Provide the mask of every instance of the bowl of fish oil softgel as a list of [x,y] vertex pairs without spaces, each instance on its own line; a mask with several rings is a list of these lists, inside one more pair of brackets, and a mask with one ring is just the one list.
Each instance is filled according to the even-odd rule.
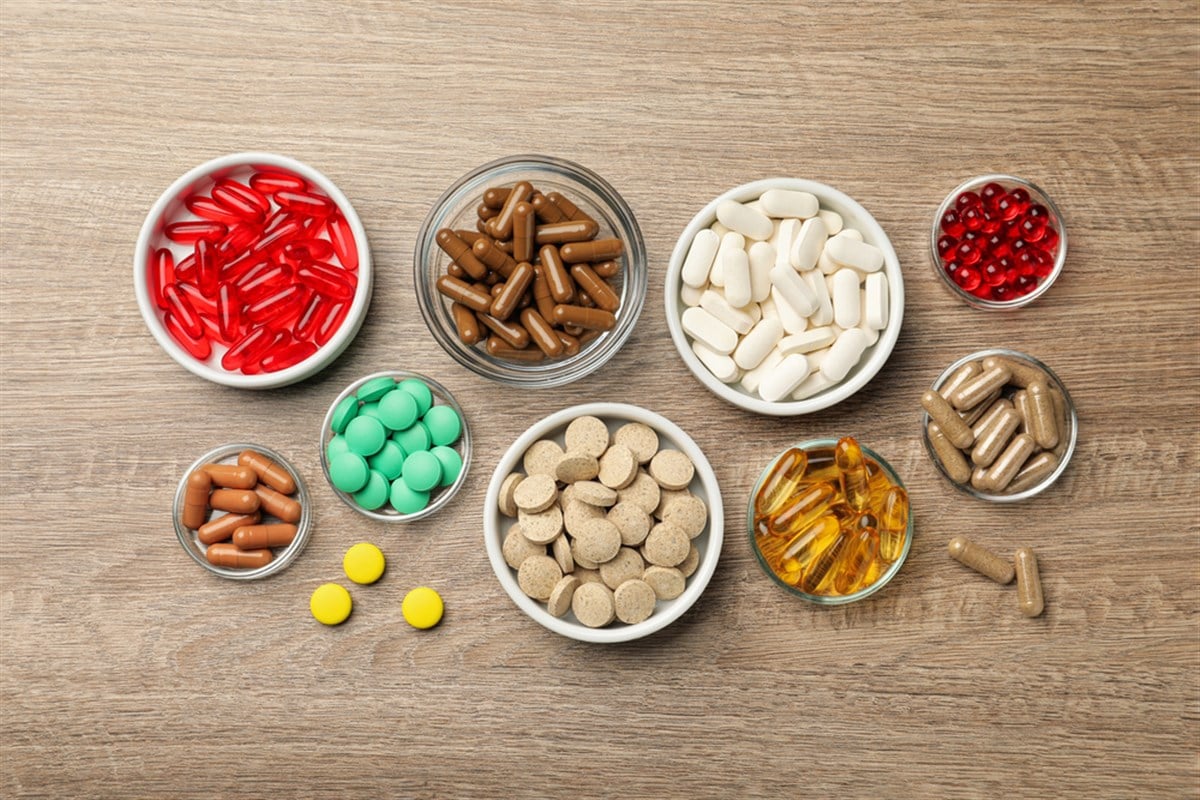
[[791,593],[820,605],[839,605],[862,599],[884,588],[903,565],[911,548],[913,529],[908,497],[903,483],[887,461],[852,438],[812,440],[788,447],[767,465],[752,492],[747,514],[751,545],[762,568],[773,581]]

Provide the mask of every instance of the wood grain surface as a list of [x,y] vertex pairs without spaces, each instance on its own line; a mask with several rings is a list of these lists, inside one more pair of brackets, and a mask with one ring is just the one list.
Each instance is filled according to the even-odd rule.
[[[0,795],[62,797],[1194,797],[1200,792],[1200,293],[1196,281],[1200,240],[1200,15],[1194,2],[774,4],[721,3],[148,3],[6,1],[0,9],[0,407]],[[730,529],[713,582],[692,610],[660,634],[631,644],[594,647],[555,636],[519,613],[495,580],[481,542],[484,487],[501,453],[530,423],[559,408],[592,399],[633,402],[667,415],[692,435],[717,468]],[[908,296],[900,342],[879,377],[846,403],[810,417],[771,420],[727,407],[689,375],[666,334],[662,276],[679,232],[699,207],[728,187],[773,174],[821,179],[860,200],[889,232],[904,269]],[[211,157],[244,149],[287,153],[324,171],[350,196],[369,233],[379,277],[368,322],[344,356],[320,376],[284,390],[250,393],[208,384],[173,364],[147,333],[131,292],[131,251],[145,212],[172,179]],[[603,370],[567,388],[526,393],[492,384],[458,367],[427,334],[412,291],[413,238],[432,201],[458,176],[495,157],[532,150],[571,159],[600,172],[635,209],[650,253],[649,298],[631,341]],[[750,487],[767,459],[794,440],[854,433],[896,465],[911,489],[917,533],[909,562],[884,592],[850,607],[818,609],[777,590],[754,562],[741,522]],[[917,396],[952,359],[988,346],[1008,346],[1039,356],[1056,370],[1079,404],[1080,446],[1061,483],[1037,499],[1008,508],[969,500],[940,479],[920,446]],[[465,489],[447,511],[408,527],[374,525],[340,504],[320,475],[316,437],[327,403],[358,375],[401,366],[442,380],[468,409],[476,455]],[[286,453],[313,487],[317,528],[304,556],[278,577],[244,586],[209,576],[182,553],[170,527],[171,496],[184,467],[210,446],[248,438]],[[1071,241],[1065,274],[1043,299],[1016,314],[977,313],[949,296],[928,267],[927,232],[936,204],[962,179],[992,170],[1024,175],[1045,187],[1065,211]],[[947,540],[962,532],[1004,553],[1028,544],[1039,552],[1048,610],[1034,621],[1019,615],[1014,591],[973,575],[946,557]],[[360,539],[378,542],[390,561],[382,583],[354,590],[355,615],[337,630],[315,624],[306,607],[313,587],[339,577],[342,552]],[[439,629],[416,633],[400,617],[402,595],[418,583],[437,587],[449,608]]]

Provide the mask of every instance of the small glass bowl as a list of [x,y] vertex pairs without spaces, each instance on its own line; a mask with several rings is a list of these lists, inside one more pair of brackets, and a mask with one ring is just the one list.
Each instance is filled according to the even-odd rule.
[[[794,447],[809,453],[820,450],[832,450],[837,443],[837,439],[816,439],[788,446],[769,462],[762,472],[751,493],[747,508],[747,527],[751,548],[761,568],[774,583],[794,595],[819,605],[832,606],[848,604],[865,598],[877,592],[889,583],[904,564],[911,550],[913,535],[913,516],[910,508],[903,549],[899,557],[881,573],[874,583],[854,593],[845,595],[812,595],[785,582],[773,571],[760,551],[755,533],[755,500],[763,483],[779,460],[786,452]],[[873,450],[860,444],[863,454],[878,463],[893,485],[904,488],[904,484],[889,463]]]
[[922,440],[929,457],[940,473],[952,486],[973,497],[988,501],[1002,503],[1016,502],[1030,498],[1044,491],[1057,481],[1066,468],[1072,457],[1076,447],[1078,431],[1078,417],[1073,399],[1056,374],[1042,362],[1027,354],[1005,348],[993,348],[976,352],[959,359],[945,369],[934,382],[931,388],[936,391],[963,365],[974,360],[981,360],[990,356],[1001,356],[1024,362],[1046,374],[1050,386],[1059,390],[1064,398],[1068,427],[1066,443],[1059,457],[1058,467],[1042,482],[1022,492],[1007,494],[994,494],[980,491],[969,483],[961,484],[952,479],[938,458],[928,434],[929,414],[922,411]]
[[[199,564],[209,571],[222,577],[237,580],[254,580],[264,578],[284,570],[298,557],[305,547],[309,538],[313,515],[309,496],[306,485],[298,471],[279,453],[261,445],[249,443],[232,443],[212,449],[198,458],[183,474],[174,497],[172,515],[176,534],[185,551]],[[301,517],[297,525],[297,533],[291,544],[278,553],[270,563],[257,569],[239,569],[217,566],[208,562],[205,553],[207,547],[200,542],[196,533],[182,524],[181,518],[188,477],[201,466],[214,463],[237,464],[237,455],[246,450],[254,450],[268,457],[286,469],[296,482],[296,492],[292,497],[302,505]],[[218,516],[223,516],[223,512],[218,512]]]
[[[930,242],[931,263],[935,272],[947,287],[962,301],[975,308],[985,310],[1005,310],[1019,308],[1029,304],[1044,294],[1058,278],[1063,269],[1067,252],[1067,232],[1063,215],[1047,193],[1031,182],[1018,177],[1002,174],[989,174],[973,178],[964,182],[950,192],[938,208],[933,220]],[[1032,203],[1041,204],[1049,211],[1048,222],[1057,229],[1060,238],[1055,248],[1053,270],[1031,291],[1012,300],[1001,301],[979,297],[958,286],[943,267],[937,244],[942,235],[941,222],[944,214],[954,206],[957,196],[966,191],[976,191],[991,182],[998,183],[1008,191],[1021,186],[1029,193]]]
[[[364,516],[377,521],[389,523],[400,523],[417,521],[433,514],[447,504],[464,484],[471,463],[472,449],[470,430],[467,419],[461,407],[450,392],[441,384],[422,374],[405,370],[385,370],[361,377],[346,387],[332,402],[323,420],[319,441],[319,454],[322,470],[331,490],[348,506]],[[426,507],[411,514],[402,514],[387,506],[378,510],[369,510],[359,505],[350,494],[343,492],[334,485],[330,472],[327,447],[334,434],[332,430],[332,417],[338,405],[346,398],[354,394],[367,382],[380,377],[392,377],[398,382],[412,377],[428,385],[434,395],[434,404],[442,403],[454,409],[462,422],[462,433],[454,447],[462,457],[463,464],[458,477],[454,483],[447,487],[441,488]]]
[[[647,288],[648,270],[644,241],[635,217],[623,198],[599,175],[570,161],[539,155],[517,155],[490,162],[459,178],[435,203],[419,230],[416,246],[414,276],[420,310],[434,338],[456,362],[482,376],[510,386],[544,388],[565,385],[587,376],[608,361],[628,340],[642,308]],[[512,184],[526,179],[543,192],[559,190],[600,224],[599,236],[620,238],[624,246],[620,286],[620,306],[615,327],[583,346],[578,355],[535,363],[512,362],[489,355],[481,346],[466,346],[458,337],[448,301],[435,289],[449,259],[435,242],[436,232],[445,227],[474,229],[477,207],[487,187]]]

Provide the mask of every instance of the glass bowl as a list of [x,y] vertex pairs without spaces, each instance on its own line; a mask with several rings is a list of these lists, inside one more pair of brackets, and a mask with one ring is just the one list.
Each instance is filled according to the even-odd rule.
[[[952,293],[972,307],[985,310],[1003,310],[1019,308],[1029,304],[1048,291],[1062,271],[1067,253],[1067,233],[1063,216],[1048,194],[1031,182],[1015,176],[1000,174],[990,174],[973,178],[961,184],[949,193],[939,207],[933,219],[930,242],[931,262],[935,272]],[[938,245],[939,239],[945,232],[941,225],[944,215],[954,207],[961,192],[972,191],[977,193],[989,183],[997,183],[1008,192],[1021,187],[1029,194],[1029,206],[1037,204],[1045,208],[1047,224],[1058,230],[1058,242],[1048,250],[1037,248],[1044,258],[1052,259],[1050,270],[1031,291],[1008,300],[1000,300],[992,296],[981,296],[967,290],[957,284],[944,267]],[[988,219],[977,235],[987,237],[989,226],[997,223]],[[1022,237],[1007,237],[1014,246],[1018,240],[1028,245]],[[979,291],[989,288],[986,282],[981,282]],[[1004,228],[1000,227],[999,234],[1004,235]],[[1015,217],[1019,221],[1022,217],[1022,212]],[[1045,235],[1039,237],[1039,241],[1045,241]],[[961,241],[961,234],[955,237]]]
[[1005,503],[1025,500],[1044,491],[1057,481],[1066,468],[1076,448],[1078,429],[1078,417],[1073,399],[1055,373],[1041,361],[1027,354],[1005,348],[993,348],[976,352],[959,359],[945,369],[934,382],[931,388],[936,392],[963,364],[991,356],[1002,356],[1024,362],[1045,373],[1051,388],[1056,388],[1063,396],[1066,415],[1067,436],[1054,451],[1060,460],[1056,469],[1041,482],[1023,491],[1009,494],[996,494],[980,491],[969,483],[959,483],[950,476],[937,456],[927,431],[930,420],[928,413],[922,412],[922,438],[926,451],[941,475],[954,487],[973,497],[993,502]]
[[[364,376],[351,383],[332,402],[323,420],[319,439],[320,461],[322,470],[331,490],[348,506],[364,516],[377,521],[389,523],[412,522],[430,516],[447,504],[461,488],[465,481],[471,463],[472,447],[470,429],[464,411],[450,392],[440,383],[422,374],[405,370],[387,370]],[[402,514],[387,504],[379,510],[370,510],[359,505],[350,494],[342,491],[334,485],[331,477],[327,446],[333,437],[332,422],[334,411],[343,400],[355,394],[366,382],[383,377],[390,377],[398,381],[414,378],[424,382],[432,392],[435,406],[439,403],[450,406],[458,415],[462,423],[462,430],[459,439],[453,446],[462,458],[462,467],[456,480],[450,486],[437,488],[428,505],[414,513]]]
[[[590,170],[568,161],[541,155],[517,155],[490,162],[459,178],[435,203],[419,230],[416,244],[414,277],[420,310],[434,338],[456,362],[482,376],[512,386],[538,388],[560,386],[581,379],[607,362],[628,340],[642,308],[648,280],[647,259],[642,235],[631,208],[607,182]],[[486,188],[509,185],[526,179],[543,192],[559,190],[600,224],[600,237],[618,237],[624,244],[623,266],[619,287],[620,303],[615,327],[587,343],[575,356],[534,363],[511,362],[488,354],[482,345],[467,346],[458,337],[448,301],[437,291],[435,283],[444,273],[449,259],[435,242],[436,231],[446,227],[475,229],[476,209]]]
[[[811,455],[815,451],[827,450],[831,452],[837,443],[836,439],[816,439],[788,446],[767,464],[752,490],[747,509],[747,527],[751,548],[761,568],[774,583],[790,593],[816,604],[829,606],[842,605],[863,599],[877,592],[889,583],[904,564],[911,549],[913,536],[913,516],[910,508],[903,549],[899,557],[880,574],[874,583],[854,593],[843,595],[816,595],[805,592],[787,583],[773,571],[760,550],[755,533],[755,500],[763,483],[781,457],[793,447],[800,449]],[[860,444],[863,455],[877,462],[892,484],[904,488],[904,484],[889,463],[873,450]]]
[[[237,580],[254,580],[264,578],[284,570],[298,557],[305,547],[309,538],[313,516],[309,494],[304,481],[293,465],[277,452],[261,445],[249,443],[231,443],[212,449],[198,458],[184,473],[175,492],[172,512],[174,528],[180,543],[184,549],[196,562],[209,571],[222,577]],[[265,455],[286,469],[296,482],[296,492],[292,497],[302,505],[301,517],[297,525],[297,533],[291,544],[281,550],[269,564],[256,569],[239,569],[217,566],[209,563],[205,555],[206,547],[199,541],[197,533],[182,524],[181,516],[188,477],[197,469],[207,464],[217,463],[236,464],[238,455],[245,450],[253,450]],[[216,516],[223,516],[225,512],[216,512]],[[268,519],[275,519],[269,516],[264,519],[264,525]]]

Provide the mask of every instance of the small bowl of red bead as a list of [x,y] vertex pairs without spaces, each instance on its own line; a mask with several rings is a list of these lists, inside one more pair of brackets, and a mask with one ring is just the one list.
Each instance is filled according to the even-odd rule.
[[958,297],[973,307],[990,311],[1024,307],[1046,292],[1062,272],[1067,250],[1067,239],[1064,220],[1058,208],[1044,191],[1029,181],[1009,175],[991,174],[970,179],[953,190],[941,204],[934,219],[931,236],[931,253],[935,272]]
[[182,175],[154,203],[140,231],[134,258],[135,287],[139,308],[154,338],[177,363],[198,376],[228,386],[259,389],[279,387],[308,378],[333,362],[355,337],[367,312],[373,287],[369,245],[361,221],[345,195],[322,173],[294,159],[267,153],[238,153],[211,160]]

